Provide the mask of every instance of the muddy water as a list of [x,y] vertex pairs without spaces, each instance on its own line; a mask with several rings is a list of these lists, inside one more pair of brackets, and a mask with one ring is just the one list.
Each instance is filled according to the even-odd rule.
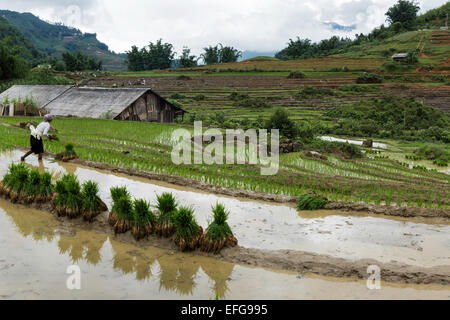
[[[364,141],[359,140],[355,140],[338,138],[333,137],[329,136],[322,136],[318,138],[325,141],[338,142],[342,142],[362,146],[363,142]],[[376,148],[383,149],[387,149],[387,145],[383,143],[375,142],[373,142],[373,147]]]
[[[90,231],[88,226],[82,229],[69,226],[47,213],[12,204],[0,198],[0,299],[215,299],[216,294],[222,299],[444,299],[450,298],[450,287],[423,285],[418,286],[382,284],[381,290],[368,290],[365,281],[356,281],[321,277],[247,267],[231,264],[214,259],[150,247],[142,248],[116,241],[114,237]],[[65,273],[70,265],[79,265],[81,272],[81,290],[68,290],[66,285],[69,275]]]
[[[111,207],[109,188],[118,185],[125,185],[135,197],[144,198],[155,204],[156,194],[172,191],[182,205],[189,205],[195,208],[197,221],[205,228],[211,216],[211,206],[218,201],[225,204],[231,212],[229,222],[242,247],[272,250],[286,249],[304,251],[352,260],[368,258],[384,262],[396,262],[425,267],[450,265],[450,225],[442,220],[429,219],[415,220],[377,216],[373,217],[367,215],[332,212],[310,213],[299,213],[292,207],[237,199],[190,191],[165,184],[154,184],[144,180],[110,174],[69,164],[60,165],[44,161],[43,166],[54,172],[71,172],[77,174],[81,182],[90,179],[100,182],[100,197]],[[11,158],[17,162],[21,156],[20,151],[0,156],[0,175],[4,172]],[[37,159],[30,157],[28,164],[38,166]]]

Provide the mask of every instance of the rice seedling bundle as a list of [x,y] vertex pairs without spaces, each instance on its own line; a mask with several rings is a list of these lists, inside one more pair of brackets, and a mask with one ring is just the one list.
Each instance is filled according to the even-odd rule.
[[38,170],[35,169],[30,171],[24,189],[26,196],[25,202],[30,203],[32,203],[37,197],[40,193],[40,190],[41,176]]
[[43,201],[51,201],[54,190],[54,187],[52,183],[52,176],[49,172],[44,172],[40,177],[40,187],[39,194],[43,199]]
[[9,197],[12,202],[16,202],[17,200],[21,200],[25,201],[25,195],[24,190],[27,183],[28,178],[29,174],[29,169],[21,163],[19,164],[15,164],[11,163],[9,167],[8,173],[4,177],[2,181],[2,193],[8,197]]
[[102,212],[107,211],[107,207],[103,202],[98,195],[99,189],[98,184],[92,181],[88,181],[83,183],[81,192],[82,204],[82,214],[85,221],[92,222],[94,218]]
[[171,193],[164,193],[157,197],[157,204],[158,214],[156,228],[155,232],[160,236],[171,237],[175,232],[175,228],[173,220],[174,214],[176,213],[178,205],[174,197]]
[[177,210],[173,216],[173,221],[176,231],[176,235],[174,241],[178,248],[182,251],[194,250],[198,245],[203,232],[202,228],[196,223],[194,216],[194,209],[187,207],[182,207]]
[[238,242],[234,236],[229,225],[228,226],[227,220],[229,216],[229,213],[221,203],[217,203],[215,207],[212,207],[213,217],[213,221],[209,225],[207,229],[203,234],[200,240],[200,247],[202,251],[209,252],[219,253],[223,247],[230,246],[236,246]]
[[70,218],[76,218],[81,215],[82,203],[81,189],[80,184],[76,176],[72,174],[65,174],[61,179],[57,181],[55,186],[55,190],[57,194],[55,198],[55,202],[56,210],[59,216],[67,216]]
[[116,234],[125,233],[130,230],[131,230],[132,226],[133,218],[133,207],[132,202],[129,196],[125,196],[120,198],[117,202],[116,210],[118,218],[116,223],[113,228]]
[[151,211],[149,203],[144,200],[140,199],[136,199],[133,203],[133,214],[132,233],[136,241],[140,240],[153,233],[153,227],[156,222],[156,218],[155,214]]
[[66,162],[74,159],[78,159],[78,156],[74,150],[74,145],[70,143],[69,143],[65,145],[65,151],[56,155],[56,159],[61,161]]
[[304,194],[299,197],[297,209],[300,211],[305,210],[317,210],[321,209],[327,204],[328,200],[325,198],[312,193],[308,194]]
[[129,198],[131,197],[129,193],[126,188],[127,187],[111,187],[110,192],[113,203],[112,209],[110,213],[108,221],[111,226],[114,227],[118,220],[117,205],[118,202],[120,198],[125,197]]

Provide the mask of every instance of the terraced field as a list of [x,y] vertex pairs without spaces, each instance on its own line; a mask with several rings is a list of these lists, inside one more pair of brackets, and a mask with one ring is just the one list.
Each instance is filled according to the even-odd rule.
[[[195,181],[205,183],[212,186],[287,196],[297,196],[312,191],[323,195],[334,201],[345,201],[372,204],[393,204],[432,208],[449,208],[449,178],[447,174],[422,168],[412,169],[409,165],[405,166],[404,156],[409,150],[393,146],[377,155],[355,160],[347,160],[331,156],[326,159],[314,159],[300,152],[280,155],[280,169],[275,176],[261,176],[260,165],[175,165],[171,160],[171,152],[174,142],[171,138],[171,133],[180,126],[146,123],[124,122],[105,120],[71,119],[60,119],[53,124],[58,131],[60,142],[46,141],[45,149],[55,154],[63,151],[65,143],[73,143],[77,152],[81,159],[122,167],[138,169],[159,174],[165,174],[190,179],[192,182],[181,182],[187,185],[193,185]],[[2,118],[0,128],[2,139],[0,149],[5,150],[29,146],[29,132],[14,126],[23,121],[33,121],[33,118]],[[401,157],[402,161],[390,157],[384,152],[395,152]],[[191,126],[186,129],[193,130]]]
[[[347,93],[340,96],[314,97],[309,99],[299,99],[294,96],[298,91],[306,86],[321,88],[337,89],[344,85],[355,85],[357,76],[345,77],[290,79],[286,76],[268,76],[261,73],[257,76],[242,75],[238,76],[213,76],[198,74],[194,76],[189,76],[186,80],[178,79],[180,74],[173,74],[172,76],[112,77],[97,78],[92,85],[105,86],[122,85],[128,87],[128,81],[135,87],[149,87],[161,94],[166,98],[171,98],[175,93],[185,97],[176,100],[189,112],[208,115],[218,111],[224,111],[228,117],[236,119],[254,119],[260,115],[266,117],[271,114],[276,107],[284,107],[289,109],[293,119],[300,120],[315,118],[321,115],[325,110],[364,99],[380,97],[386,94],[399,95],[404,95],[418,99],[428,105],[450,112],[450,86],[437,83],[432,85],[425,83],[389,83],[374,86],[373,92],[351,94]],[[237,106],[229,97],[232,92],[238,92],[254,98],[263,98],[273,107],[262,110]],[[141,83],[145,79],[145,86]]]

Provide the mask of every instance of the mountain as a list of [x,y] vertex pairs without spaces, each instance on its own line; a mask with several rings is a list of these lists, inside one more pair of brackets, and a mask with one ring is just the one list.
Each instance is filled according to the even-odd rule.
[[346,32],[350,32],[354,31],[357,27],[356,23],[350,26],[347,26],[341,25],[337,23],[333,22],[324,22],[323,24],[328,26],[333,30],[341,31]]
[[35,46],[15,27],[11,24],[4,18],[0,16],[0,40],[7,38],[11,41],[13,45],[22,47],[21,56],[28,61],[33,65],[38,62],[45,57],[45,54],[41,51],[35,48]]
[[239,61],[242,61],[257,57],[263,56],[274,57],[277,51],[260,52],[258,51],[243,51],[242,54],[241,59],[240,57]]
[[78,50],[87,55],[93,56],[103,61],[104,70],[121,71],[126,69],[123,56],[110,51],[107,45],[99,41],[96,34],[84,33],[77,29],[60,24],[54,24],[43,21],[31,13],[22,13],[6,10],[0,10],[0,16],[7,20],[13,26],[22,33],[24,37],[32,43],[36,49],[46,53],[47,55],[60,58],[63,52],[68,51],[75,54]]

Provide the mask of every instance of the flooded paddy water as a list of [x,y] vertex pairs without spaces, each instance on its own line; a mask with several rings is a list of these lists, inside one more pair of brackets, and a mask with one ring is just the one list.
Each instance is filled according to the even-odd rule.
[[[213,299],[217,296],[221,299],[396,299],[448,299],[450,295],[450,288],[436,285],[395,285],[382,283],[381,290],[368,290],[365,281],[359,281],[298,274],[237,265],[210,258],[150,247],[143,248],[117,241],[111,236],[90,231],[68,227],[48,213],[11,204],[7,201],[0,199],[0,299]],[[67,290],[66,283],[69,276],[66,272],[67,267],[74,264],[81,268],[81,290]]]
[[[382,290],[368,290],[365,282],[297,274],[231,264],[218,259],[148,246],[144,247],[122,242],[110,235],[96,232],[87,225],[81,228],[64,223],[49,214],[0,200],[0,298],[7,299],[30,298],[47,298],[175,299],[179,298],[214,299],[217,293],[219,297],[230,299],[252,298],[259,299],[342,298],[438,298],[449,299],[450,288],[443,286],[385,285]],[[122,176],[74,165],[44,161],[40,168],[59,174],[67,172],[75,173],[81,181],[92,180],[99,182],[101,198],[111,207],[109,187],[125,184],[133,196],[155,202],[156,195],[166,191],[172,192],[182,205],[191,205],[195,208],[197,221],[205,228],[211,213],[211,206],[220,201],[231,211],[229,223],[241,247],[269,250],[290,250],[311,252],[351,260],[368,258],[383,262],[398,262],[419,267],[450,266],[450,224],[444,220],[432,219],[409,219],[325,211],[310,213],[299,213],[292,207],[215,195],[143,179]],[[66,268],[72,264],[80,265],[82,272],[82,290],[75,292],[66,289]],[[0,155],[0,178],[5,173],[10,162],[18,162],[22,153],[15,151]],[[26,160],[29,165],[40,167],[35,156]]]

